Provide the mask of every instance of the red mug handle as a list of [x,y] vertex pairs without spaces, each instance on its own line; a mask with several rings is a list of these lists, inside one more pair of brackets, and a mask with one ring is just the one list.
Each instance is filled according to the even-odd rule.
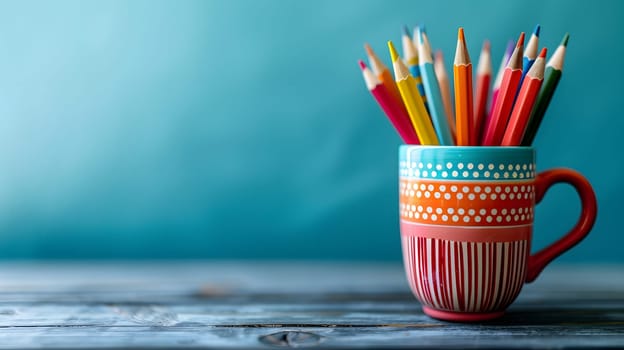
[[544,249],[529,257],[528,262],[528,269],[526,278],[526,282],[532,282],[551,261],[566,251],[574,246],[587,236],[595,221],[597,213],[597,202],[595,194],[589,182],[579,173],[570,169],[559,168],[546,171],[538,174],[535,182],[536,200],[536,204],[540,202],[549,188],[556,183],[568,183],[572,185],[580,196],[582,208],[581,214],[576,224],[567,234]]

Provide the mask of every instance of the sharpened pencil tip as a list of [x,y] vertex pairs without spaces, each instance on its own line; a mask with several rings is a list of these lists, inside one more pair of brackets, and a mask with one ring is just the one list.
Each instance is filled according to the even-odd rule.
[[418,27],[421,32],[426,34],[426,29],[425,24],[423,24],[421,23]]
[[365,43],[364,46],[365,50],[369,56],[374,56],[374,53],[371,47],[368,43]]
[[534,29],[533,34],[537,37],[539,37],[540,32],[541,28],[542,27],[538,24],[537,24]]
[[563,47],[567,47],[568,42],[569,38],[569,33],[566,33],[560,45],[565,46]]
[[411,38],[411,35],[409,30],[406,24],[405,26],[404,24],[403,29],[403,34]]
[[524,45],[525,36],[525,32],[522,32],[520,35],[520,36],[516,44],[516,47],[520,47]]
[[490,51],[491,46],[490,41],[486,39],[483,44],[483,48],[481,48],[485,51]]
[[399,57],[398,53],[393,44],[392,41],[388,41],[388,46],[391,56],[392,63],[393,62],[395,62]]
[[460,27],[458,30],[458,40],[462,42],[465,42],[465,39],[463,27]]
[[542,49],[538,57],[545,58],[547,53],[547,48],[546,47],[542,48]]
[[367,67],[364,61],[362,60],[358,60],[358,63],[361,69],[361,70],[365,70]]
[[423,36],[427,34],[419,27],[417,33],[417,39],[419,44],[423,44],[424,42],[424,40]]

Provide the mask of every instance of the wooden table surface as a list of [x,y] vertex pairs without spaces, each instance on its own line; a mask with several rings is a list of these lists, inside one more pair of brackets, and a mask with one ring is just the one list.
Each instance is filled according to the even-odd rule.
[[462,324],[437,321],[424,315],[408,288],[401,265],[293,262],[267,263],[185,262],[103,263],[0,263],[0,349],[98,349],[263,348],[313,347],[334,348],[624,348],[624,266],[549,266],[535,283],[527,285],[503,318],[493,322],[477,324]]

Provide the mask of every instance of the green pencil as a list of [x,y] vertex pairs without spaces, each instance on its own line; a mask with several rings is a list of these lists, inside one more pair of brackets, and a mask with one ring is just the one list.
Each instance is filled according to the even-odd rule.
[[546,111],[554,94],[555,90],[562,75],[563,66],[567,44],[569,39],[569,35],[567,32],[562,41],[547,64],[545,72],[543,85],[537,99],[535,106],[532,111],[528,124],[525,131],[521,145],[524,146],[530,146],[533,142]]

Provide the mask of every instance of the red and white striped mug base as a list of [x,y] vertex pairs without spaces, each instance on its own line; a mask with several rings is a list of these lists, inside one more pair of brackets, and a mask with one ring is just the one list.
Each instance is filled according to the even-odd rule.
[[446,311],[435,309],[426,306],[422,306],[423,310],[425,314],[433,318],[445,321],[456,322],[479,322],[491,320],[504,316],[505,311],[500,311],[484,313],[474,313],[458,312]]

